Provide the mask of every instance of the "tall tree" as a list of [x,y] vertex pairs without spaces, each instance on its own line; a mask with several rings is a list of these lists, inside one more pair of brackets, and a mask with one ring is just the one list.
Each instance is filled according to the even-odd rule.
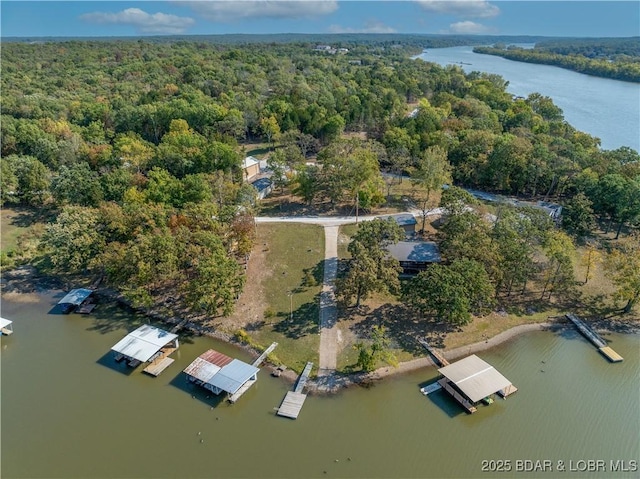
[[636,233],[617,246],[606,256],[605,263],[605,270],[617,288],[614,298],[626,301],[623,312],[628,313],[633,309],[640,297],[640,234]]
[[393,219],[385,220],[376,219],[372,221],[360,224],[357,232],[353,237],[348,247],[351,258],[348,263],[348,269],[345,275],[336,281],[337,296],[347,305],[355,299],[356,307],[373,292],[386,292],[397,293],[399,289],[399,282],[398,275],[401,270],[398,262],[389,256],[387,248],[390,244],[397,243],[403,236],[403,232]]
[[448,266],[440,264],[434,264],[426,270],[421,272],[408,283],[404,289],[403,296],[406,302],[422,314],[431,315],[453,324],[462,325],[470,322],[472,312],[482,313],[492,306],[495,291],[483,266],[474,260],[460,259],[453,262]]
[[568,232],[579,238],[585,237],[592,232],[595,227],[595,222],[593,212],[592,203],[584,193],[579,192],[564,205],[562,213],[562,225]]
[[447,159],[447,154],[445,150],[438,146],[434,146],[428,148],[420,157],[411,173],[411,181],[414,187],[412,195],[421,210],[422,218],[422,224],[421,231],[424,232],[427,215],[434,205],[431,203],[431,194],[435,191],[439,190],[446,184],[450,184],[452,180],[451,175],[451,166]]
[[383,326],[374,326],[371,331],[371,340],[369,344],[362,342],[355,343],[354,347],[358,352],[358,359],[356,365],[366,372],[372,372],[381,361],[393,366],[397,366],[397,360],[395,356],[390,350],[390,341],[386,334],[386,328]]
[[48,253],[48,257],[56,270],[65,273],[82,273],[92,265],[92,261],[101,253],[105,243],[102,235],[98,230],[99,215],[96,209],[79,206],[66,206],[58,216],[56,221],[47,225],[41,240],[42,245]]

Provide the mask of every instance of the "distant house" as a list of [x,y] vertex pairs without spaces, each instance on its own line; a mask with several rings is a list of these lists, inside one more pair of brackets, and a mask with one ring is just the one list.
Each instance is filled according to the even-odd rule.
[[268,178],[260,178],[250,183],[257,191],[257,195],[258,199],[263,199],[267,196],[272,192],[272,181]]
[[395,214],[391,215],[379,216],[379,218],[383,220],[392,219],[403,229],[407,237],[411,237],[415,235],[415,227],[417,223],[416,218],[412,214],[406,213],[399,214]]
[[401,241],[387,247],[390,256],[399,261],[401,267],[404,275],[415,275],[424,270],[431,264],[435,263],[439,263],[441,259],[438,246],[435,242],[419,241]]
[[259,368],[230,357],[214,350],[210,349],[194,360],[184,371],[190,381],[218,395],[225,392],[231,395],[238,393],[243,387],[247,388],[257,380],[257,375]]
[[557,222],[561,219],[562,210],[562,206],[558,204],[542,201],[537,201],[536,207],[544,210],[553,220]]
[[243,171],[243,181],[249,181],[260,173],[260,162],[256,158],[252,156],[247,156],[243,161],[242,169]]

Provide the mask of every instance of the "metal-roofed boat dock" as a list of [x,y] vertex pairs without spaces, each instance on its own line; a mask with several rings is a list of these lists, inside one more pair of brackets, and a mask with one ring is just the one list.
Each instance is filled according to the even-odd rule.
[[147,362],[152,363],[143,371],[156,377],[174,361],[174,359],[167,357],[179,348],[178,335],[155,327],[150,325],[143,325],[130,333],[124,338],[111,348],[114,352],[116,361],[126,360],[129,367],[136,367],[142,363]]
[[4,318],[0,317],[0,336],[3,335],[9,336],[9,335],[13,334],[12,323],[12,321]]
[[190,381],[218,395],[224,392],[232,396],[240,391],[242,387],[250,381],[252,385],[257,379],[258,367],[243,362],[237,359],[232,358],[212,349],[202,354],[197,358],[188,366],[184,370]]
[[81,288],[77,289],[73,289],[58,302],[59,307],[60,306],[63,313],[67,314],[71,312],[83,304],[89,297],[94,291],[90,289]]
[[443,377],[438,382],[442,387],[446,391],[452,396],[470,413],[476,412],[478,402],[485,400],[495,393],[499,394],[504,398],[516,392],[517,388],[505,377],[494,368],[476,355],[471,355],[461,360],[439,369]]

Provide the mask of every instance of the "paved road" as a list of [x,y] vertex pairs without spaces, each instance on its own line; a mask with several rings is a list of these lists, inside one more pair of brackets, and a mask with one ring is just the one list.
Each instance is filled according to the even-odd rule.
[[320,300],[320,338],[319,355],[318,376],[324,376],[331,375],[335,371],[337,363],[337,308],[335,298],[335,280],[337,275],[338,257],[337,250],[339,226],[324,226],[325,236],[325,252],[323,285]]

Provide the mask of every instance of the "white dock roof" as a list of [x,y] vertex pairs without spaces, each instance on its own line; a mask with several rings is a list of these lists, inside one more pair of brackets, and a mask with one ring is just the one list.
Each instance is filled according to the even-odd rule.
[[13,321],[4,318],[0,317],[0,328],[3,328],[13,323],[11,322]]
[[144,325],[129,334],[115,345],[111,349],[128,357],[136,359],[142,362],[146,362],[164,346],[176,339],[178,335],[160,329],[149,325]]
[[91,295],[93,291],[89,289],[73,289],[57,303],[59,304],[72,304],[78,306],[87,298]]
[[440,369],[438,371],[450,381],[454,383],[471,401],[476,402],[511,385],[511,382],[490,365],[475,355],[470,356]]

